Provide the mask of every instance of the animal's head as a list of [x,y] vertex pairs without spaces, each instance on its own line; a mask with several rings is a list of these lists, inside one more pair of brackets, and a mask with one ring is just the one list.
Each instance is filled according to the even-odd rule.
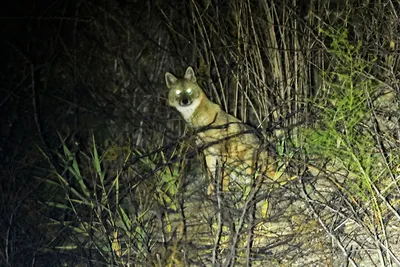
[[169,89],[168,99],[169,105],[175,107],[182,115],[188,122],[203,98],[206,98],[204,93],[197,83],[195,75],[193,69],[190,67],[188,67],[185,74],[183,78],[176,78],[175,76],[168,72],[165,75],[166,84]]

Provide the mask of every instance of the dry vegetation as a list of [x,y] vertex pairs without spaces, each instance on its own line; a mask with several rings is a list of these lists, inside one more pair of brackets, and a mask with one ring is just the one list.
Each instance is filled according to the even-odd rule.
[[[187,1],[94,1],[82,0],[75,3],[55,2],[44,10],[38,5],[19,20],[8,18],[3,30],[4,66],[0,75],[1,88],[0,197],[0,263],[5,266],[400,266],[400,55],[399,0],[365,1],[270,1],[217,0]],[[290,182],[248,190],[241,200],[234,199],[236,195],[206,195],[208,182],[201,158],[201,148],[196,148],[192,132],[186,128],[179,114],[167,105],[167,89],[164,83],[164,72],[182,73],[187,66],[193,66],[209,97],[226,111],[254,127],[282,165],[280,170],[295,177]]]

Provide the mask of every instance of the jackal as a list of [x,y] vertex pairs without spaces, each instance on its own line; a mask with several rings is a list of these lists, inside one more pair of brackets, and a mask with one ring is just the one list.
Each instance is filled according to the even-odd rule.
[[241,184],[248,184],[252,183],[256,172],[261,172],[268,177],[273,177],[275,173],[275,169],[273,160],[268,154],[266,150],[261,147],[262,143],[255,133],[254,129],[251,128],[236,118],[223,111],[220,106],[209,100],[204,92],[197,83],[196,77],[192,68],[188,67],[183,78],[177,78],[168,71],[165,75],[166,84],[169,89],[168,99],[169,105],[175,107],[180,113],[191,128],[196,132],[197,138],[197,145],[203,148],[207,168],[215,179],[217,173],[222,179],[223,191],[227,190],[228,184],[234,182]]

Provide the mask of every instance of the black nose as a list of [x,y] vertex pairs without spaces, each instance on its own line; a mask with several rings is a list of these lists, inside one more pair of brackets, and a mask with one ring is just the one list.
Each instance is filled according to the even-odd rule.
[[190,100],[186,98],[185,98],[181,100],[181,104],[182,106],[186,106],[190,104]]

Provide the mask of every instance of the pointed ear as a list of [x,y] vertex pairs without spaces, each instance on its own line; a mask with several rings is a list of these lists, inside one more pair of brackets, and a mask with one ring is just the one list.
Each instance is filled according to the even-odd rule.
[[166,84],[168,88],[171,88],[173,85],[174,84],[176,83],[178,79],[175,76],[168,72],[166,72],[165,77]]
[[186,71],[184,78],[190,81],[195,83],[196,82],[196,78],[193,70],[192,67],[189,66]]

